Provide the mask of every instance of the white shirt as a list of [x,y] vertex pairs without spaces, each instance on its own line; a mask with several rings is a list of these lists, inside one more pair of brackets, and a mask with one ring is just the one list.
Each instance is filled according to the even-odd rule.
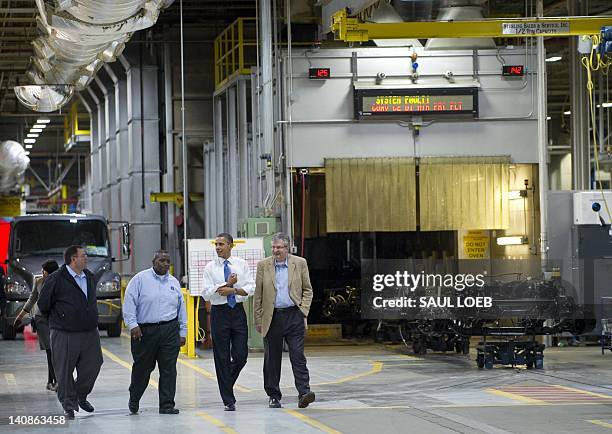
[[[224,258],[218,257],[216,259],[208,263],[205,267],[203,275],[203,289],[201,295],[206,301],[210,301],[212,305],[219,305],[227,303],[227,297],[219,295],[215,290],[226,285],[224,273]],[[249,296],[253,295],[255,288],[255,283],[248,264],[244,259],[232,255],[228,259],[231,272],[236,274],[238,280],[233,288],[242,289],[248,294],[244,296],[236,294],[236,302],[239,303],[247,300]]]

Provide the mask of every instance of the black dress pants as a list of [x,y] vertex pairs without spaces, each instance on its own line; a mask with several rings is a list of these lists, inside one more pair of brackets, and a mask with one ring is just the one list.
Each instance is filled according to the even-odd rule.
[[233,387],[242,369],[246,363],[248,355],[248,328],[246,315],[242,303],[237,303],[233,309],[226,304],[211,306],[211,330],[216,374],[221,397],[224,405],[234,404],[236,400],[233,391]]
[[264,388],[268,396],[280,400],[282,396],[279,385],[280,381],[283,344],[283,337],[286,341],[289,349],[289,355],[296,387],[300,396],[310,392],[309,381],[309,374],[304,353],[304,336],[305,332],[304,317],[301,311],[296,307],[282,309],[275,309],[270,327],[264,339]]
[[[73,410],[78,411],[78,401],[85,400],[92,390],[103,362],[98,329],[96,328],[90,331],[82,332],[71,332],[55,329],[51,329],[50,335],[53,365],[57,379],[57,396],[64,410]],[[76,382],[72,375],[76,367],[77,377]]]
[[139,402],[148,384],[152,372],[157,364],[159,371],[159,409],[174,408],[175,404],[176,380],[177,374],[176,365],[180,347],[179,322],[175,320],[164,324],[156,325],[144,325],[140,326],[142,333],[141,340],[131,339],[131,350],[134,361],[131,376],[131,383],[129,389],[131,402]]

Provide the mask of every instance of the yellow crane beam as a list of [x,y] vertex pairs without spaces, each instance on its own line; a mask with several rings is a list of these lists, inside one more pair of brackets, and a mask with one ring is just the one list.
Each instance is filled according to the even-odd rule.
[[536,36],[550,36],[561,37],[600,34],[602,26],[612,26],[612,17],[568,17],[546,18],[522,18],[492,19],[473,21],[442,21],[420,22],[382,23],[361,22],[359,18],[349,17],[346,10],[340,10],[333,15],[331,28],[336,39],[348,42],[364,42],[374,39],[418,39],[441,38],[490,38],[497,37],[506,38]]

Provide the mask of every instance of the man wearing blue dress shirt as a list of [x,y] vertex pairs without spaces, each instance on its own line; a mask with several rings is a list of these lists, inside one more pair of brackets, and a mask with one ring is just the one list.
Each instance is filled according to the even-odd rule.
[[180,346],[185,345],[187,330],[187,318],[185,305],[179,282],[176,278],[169,274],[170,260],[169,254],[163,250],[158,250],[153,257],[153,267],[138,273],[130,281],[126,290],[123,307],[123,317],[131,335],[131,350],[134,362],[132,367],[131,382],[129,389],[130,395],[128,406],[131,413],[136,414],[139,408],[139,402],[147,386],[151,374],[157,361],[159,372],[159,414],[178,414],[179,410],[175,406],[174,400],[176,388],[176,365]]
[[247,262],[243,259],[232,255],[233,237],[227,233],[221,233],[216,238],[215,243],[217,258],[207,264],[204,270],[202,297],[211,303],[211,331],[213,343],[213,351],[216,373],[220,392],[226,411],[235,411],[235,404],[236,400],[233,391],[233,387],[242,369],[246,363],[248,355],[248,328],[246,315],[242,302],[246,301],[254,292],[254,281]]

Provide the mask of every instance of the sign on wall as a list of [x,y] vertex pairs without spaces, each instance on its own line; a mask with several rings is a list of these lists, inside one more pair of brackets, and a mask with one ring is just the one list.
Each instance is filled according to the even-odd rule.
[[459,259],[490,259],[490,244],[489,242],[490,238],[489,231],[483,230],[484,231],[474,230],[462,230],[458,232],[460,245],[459,252]]
[[[188,270],[189,280],[189,291],[192,296],[200,296],[203,289],[202,281],[204,269],[207,263],[217,258],[215,247],[215,239],[188,239],[188,250],[189,266]],[[251,238],[247,239],[234,239],[235,246],[232,250],[232,255],[239,257],[247,261],[254,279],[255,277],[257,263],[265,257],[263,238]]]

